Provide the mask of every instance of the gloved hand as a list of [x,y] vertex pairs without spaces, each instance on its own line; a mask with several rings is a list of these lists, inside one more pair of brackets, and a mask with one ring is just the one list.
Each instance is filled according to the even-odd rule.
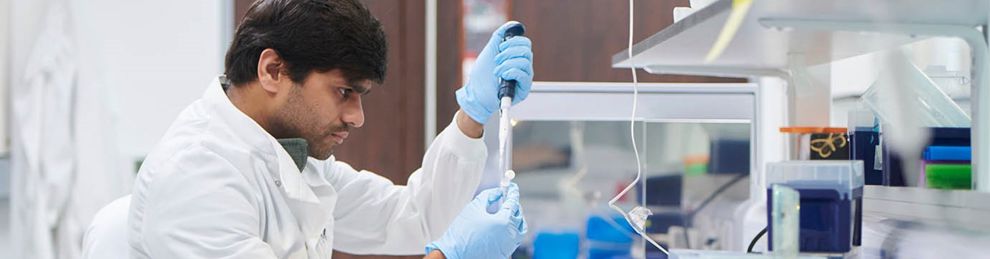
[[531,41],[525,36],[516,36],[503,42],[505,31],[510,27],[518,22],[510,21],[494,31],[489,41],[477,58],[470,72],[467,84],[460,89],[456,91],[456,98],[462,110],[474,120],[483,125],[495,111],[499,110],[500,101],[498,95],[499,79],[517,81],[513,105],[517,104],[528,96],[532,83],[533,75]]
[[[521,243],[527,231],[527,227],[520,208],[518,186],[511,182],[507,189],[507,194],[503,195],[499,188],[488,189],[481,192],[463,209],[440,239],[429,244],[426,248],[426,255],[437,248],[449,259],[502,258],[508,258]],[[485,210],[491,204],[498,203],[500,199],[504,199],[499,210],[492,215]]]

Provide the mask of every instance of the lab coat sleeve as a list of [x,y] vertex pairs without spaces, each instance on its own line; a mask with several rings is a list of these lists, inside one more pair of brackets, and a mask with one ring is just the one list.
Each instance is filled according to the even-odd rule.
[[471,200],[481,179],[487,151],[482,139],[473,139],[463,134],[454,121],[442,131],[427,150],[420,169],[416,170],[409,178],[406,186],[397,186],[385,178],[367,171],[358,172],[343,162],[333,162],[331,180],[338,193],[337,206],[334,211],[335,224],[333,249],[354,254],[375,254],[394,255],[423,254],[425,245],[440,237],[466,204]]
[[137,237],[148,253],[147,257],[154,258],[276,258],[271,248],[260,239],[259,201],[247,178],[226,160],[213,152],[201,147],[194,147],[176,156],[159,169],[163,172],[148,172],[158,174],[145,197],[133,197],[133,199],[145,199],[143,208],[138,208],[143,218],[142,235]]

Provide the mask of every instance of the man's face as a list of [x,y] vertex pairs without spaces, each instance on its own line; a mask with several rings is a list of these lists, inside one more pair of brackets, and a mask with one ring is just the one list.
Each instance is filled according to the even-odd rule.
[[347,137],[350,129],[362,127],[364,121],[364,117],[361,98],[363,94],[367,94],[373,83],[369,80],[349,81],[338,68],[327,72],[319,72],[315,71],[309,74],[301,84],[297,84],[291,87],[285,100],[276,110],[269,119],[272,125],[279,134],[278,138],[290,138],[297,137],[307,140],[309,147],[309,155],[320,160],[329,158],[337,145],[342,144]]

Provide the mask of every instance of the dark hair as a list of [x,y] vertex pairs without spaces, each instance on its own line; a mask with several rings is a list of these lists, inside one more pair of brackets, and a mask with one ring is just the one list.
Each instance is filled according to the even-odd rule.
[[359,80],[370,79],[380,84],[385,78],[387,45],[384,32],[380,23],[367,8],[356,0],[258,0],[252,4],[236,31],[225,59],[225,74],[232,84],[239,85],[257,80],[258,62],[261,52],[267,48],[274,49],[286,63],[290,79],[295,82],[302,82],[309,73],[315,71],[323,72],[340,68],[348,80]]

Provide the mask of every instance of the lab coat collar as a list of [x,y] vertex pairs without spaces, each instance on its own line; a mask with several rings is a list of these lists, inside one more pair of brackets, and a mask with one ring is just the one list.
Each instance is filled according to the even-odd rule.
[[218,77],[211,84],[206,91],[203,98],[218,115],[218,117],[230,127],[236,137],[243,141],[256,151],[252,153],[260,156],[268,166],[277,186],[281,187],[287,198],[317,205],[321,204],[320,200],[310,187],[291,157],[278,141],[251,118],[234,106],[225,92],[221,83],[222,78]]

